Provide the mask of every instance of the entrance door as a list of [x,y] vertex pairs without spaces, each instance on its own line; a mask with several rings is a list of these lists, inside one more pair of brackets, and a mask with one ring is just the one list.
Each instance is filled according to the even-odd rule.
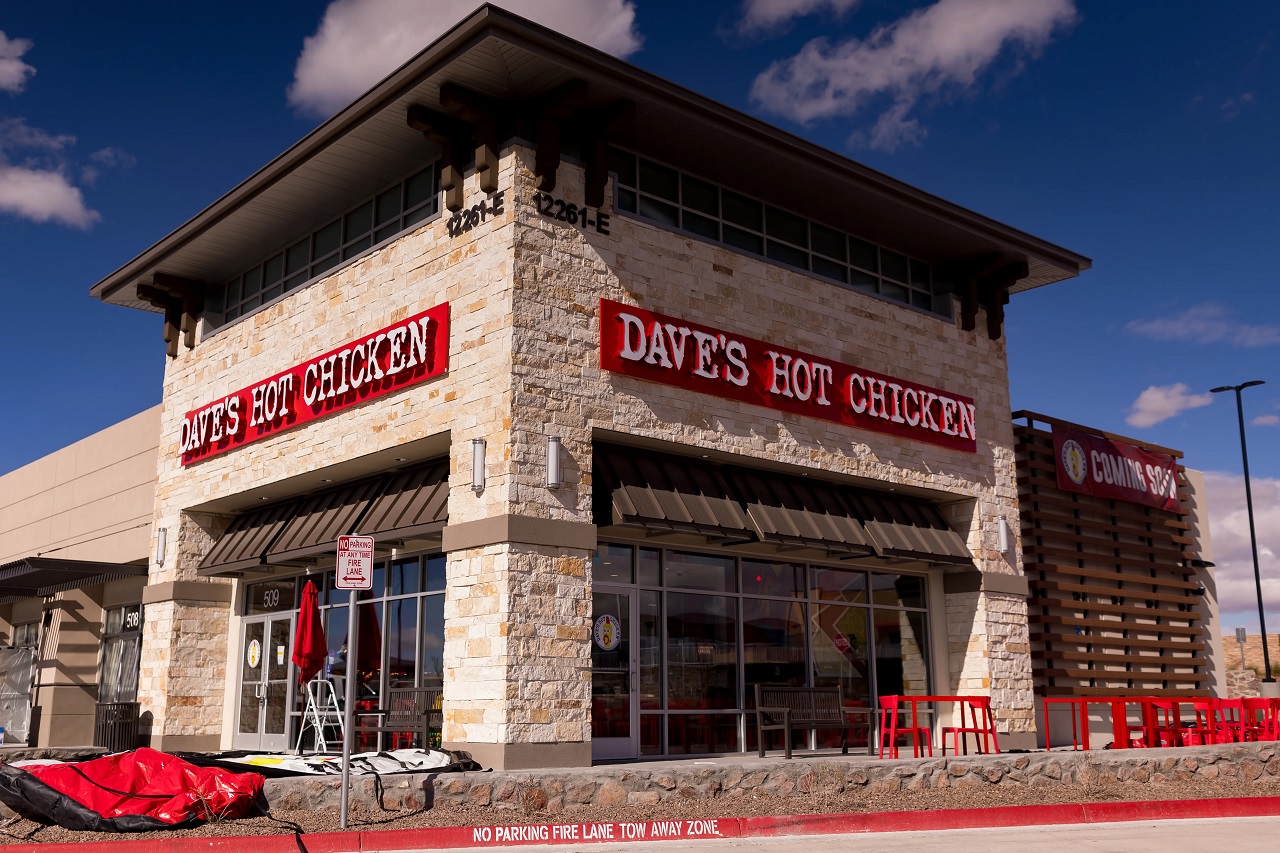
[[291,706],[290,647],[293,630],[293,613],[280,613],[272,615],[245,618],[243,624],[240,695],[234,748],[243,750],[281,752],[289,749],[289,710]]
[[639,757],[639,667],[638,646],[634,632],[637,620],[635,595],[633,591],[597,587],[593,593],[592,652],[593,671],[592,684],[592,743],[593,759],[626,759]]

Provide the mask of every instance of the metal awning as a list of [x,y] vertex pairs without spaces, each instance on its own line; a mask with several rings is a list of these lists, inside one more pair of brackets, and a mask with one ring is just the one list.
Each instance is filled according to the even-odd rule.
[[606,509],[602,500],[596,507],[596,524],[602,526],[611,524],[639,526],[654,534],[691,533],[720,539],[751,541],[754,537],[750,522],[741,505],[716,467],[691,460],[627,449],[597,445],[594,455],[594,479],[604,487],[600,494],[611,497],[611,505]]
[[30,557],[0,566],[0,604],[9,603],[27,598],[49,596],[57,593],[132,577],[147,577],[147,566],[41,557]]
[[798,547],[824,549],[831,555],[844,557],[875,555],[877,550],[860,521],[841,497],[839,487],[826,482],[741,469],[729,469],[727,476],[744,503],[754,529],[762,541]]
[[419,538],[439,534],[447,521],[448,461],[435,461],[407,470],[383,474],[328,489],[303,498],[290,499],[238,516],[206,556],[197,573],[203,576],[220,576],[309,560],[322,554],[335,553],[338,536],[359,533],[385,539]]
[[843,494],[858,515],[881,555],[922,561],[973,566],[973,557],[964,540],[946,521],[936,505],[927,501],[867,490],[843,489]]

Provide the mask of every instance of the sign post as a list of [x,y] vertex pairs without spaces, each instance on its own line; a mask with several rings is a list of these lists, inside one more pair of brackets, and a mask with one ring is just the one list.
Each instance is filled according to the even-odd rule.
[[1246,639],[1246,629],[1242,627],[1237,627],[1235,630],[1236,639],[1240,646],[1241,660],[1241,669],[1244,670],[1245,666],[1245,652],[1244,647]]
[[344,678],[344,715],[340,809],[340,828],[347,829],[348,821],[350,763],[354,734],[353,730],[356,683],[358,679],[358,613],[357,591],[372,589],[374,540],[371,536],[339,536],[335,580],[335,588],[350,590],[347,649]]

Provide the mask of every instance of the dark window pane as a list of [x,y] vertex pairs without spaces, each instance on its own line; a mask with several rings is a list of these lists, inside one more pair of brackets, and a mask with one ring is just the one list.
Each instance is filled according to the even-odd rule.
[[758,236],[726,224],[723,227],[723,243],[759,255],[763,255],[763,238]]
[[928,264],[918,260],[912,259],[910,262],[910,269],[911,283],[918,286],[924,285],[926,290],[930,280]]
[[420,591],[420,581],[419,560],[414,558],[393,562],[391,569],[391,595],[413,594]]
[[741,568],[741,591],[746,594],[788,597],[804,597],[804,566],[800,564],[771,562],[744,559]]
[[358,255],[368,249],[372,244],[372,236],[366,236],[346,247],[343,252],[343,256],[344,260]]
[[416,676],[417,618],[418,598],[407,598],[389,602],[386,640],[388,648],[388,687],[415,687],[414,681]]
[[638,581],[641,585],[652,586],[657,586],[661,585],[660,570],[660,552],[657,548],[638,548]]
[[682,179],[682,193],[681,202],[684,207],[696,210],[714,217],[719,215],[719,207],[718,190],[716,186],[707,182],[685,175]]
[[812,597],[849,603],[867,603],[867,577],[865,572],[830,569],[814,567],[812,571]]
[[[868,625],[868,608],[821,603],[812,605],[811,635],[815,686],[840,686],[845,705],[870,707],[870,687]],[[885,691],[882,684],[880,694],[902,692],[898,691]]]
[[336,220],[313,234],[312,260],[318,260],[337,250],[341,242],[341,220]]
[[874,604],[918,608],[925,608],[924,578],[919,576],[872,573],[872,599]]
[[729,592],[735,591],[735,567],[733,558],[708,554],[672,551],[667,554],[665,569],[666,586]]
[[668,593],[666,597],[668,707],[672,710],[692,710],[737,707],[737,634],[736,601],[733,597],[676,593]]
[[642,709],[660,709],[662,704],[661,632],[662,628],[661,603],[662,594],[656,590],[641,590],[639,594],[638,608],[640,617],[639,632],[640,694],[640,705]]
[[308,279],[308,273],[305,271],[291,277],[284,282],[284,287],[286,291],[294,289],[302,285]]
[[226,303],[229,310],[237,306],[240,301],[242,295],[241,290],[241,279],[238,277],[227,283],[226,288]]
[[641,158],[639,166],[639,189],[644,193],[660,197],[675,202],[679,200],[678,187],[678,176],[675,170]]
[[608,169],[617,175],[617,181],[620,186],[636,187],[636,160],[635,155],[610,147],[608,157]]
[[633,549],[629,546],[609,544],[600,544],[592,560],[592,583],[629,584],[633,583]]
[[257,267],[245,273],[243,280],[243,287],[242,292],[245,297],[252,296],[260,291],[262,282],[262,271],[261,267]]
[[848,268],[841,263],[833,262],[815,254],[812,258],[813,271],[817,274],[843,282],[847,282],[849,273]]
[[681,714],[668,716],[668,728],[669,736],[668,755],[693,755],[713,753],[731,753],[739,751],[738,726],[741,714]]
[[206,292],[205,301],[205,311],[212,313],[221,313],[224,307],[223,298],[225,289],[221,286],[213,286]]
[[336,252],[326,258],[312,265],[311,276],[316,276],[338,265],[340,261],[340,256]]
[[639,205],[639,215],[671,227],[678,227],[679,222],[677,206],[646,197],[641,195]]
[[686,210],[683,214],[683,228],[687,231],[712,240],[719,240],[719,221],[699,214],[690,212]]
[[750,685],[759,684],[802,686],[807,685],[805,605],[799,602],[744,598],[742,602],[742,623],[744,670],[744,682],[747,686],[746,708],[754,708],[754,691]]
[[443,669],[444,595],[430,595],[423,598],[423,625],[421,637],[422,643],[419,661],[424,686],[430,686],[441,681],[444,673]]
[[763,216],[762,207],[760,203],[726,190],[722,193],[723,216],[726,221],[756,231],[763,231]]
[[664,718],[658,714],[642,714],[640,718],[641,755],[663,755],[663,743],[662,731]]
[[264,267],[264,283],[269,285],[279,281],[284,276],[284,258],[283,254],[278,254],[265,262]]
[[932,310],[932,295],[926,292],[916,290],[911,291],[911,304],[916,307],[925,310]]
[[246,591],[247,614],[252,615],[290,611],[296,609],[295,595],[296,577],[285,580],[264,582],[250,585]]
[[375,224],[380,225],[398,216],[401,210],[401,191],[399,185],[378,195],[375,201]]
[[770,259],[775,260],[803,269],[808,269],[809,254],[805,251],[788,245],[769,240],[767,246],[767,255]]
[[228,321],[234,320],[240,316],[241,312],[239,306],[229,306],[225,312],[225,320]]
[[283,293],[283,288],[281,284],[276,284],[264,290],[262,296],[262,302],[265,304]]
[[856,269],[851,269],[849,283],[856,289],[870,293],[878,293],[878,280],[876,276],[864,273]]
[[900,282],[906,282],[908,278],[908,264],[905,256],[886,250],[881,250],[882,276]]
[[927,663],[927,648],[924,613],[876,609],[873,613],[876,675],[877,690],[880,695],[929,694],[929,669]]
[[850,236],[849,241],[850,261],[852,265],[875,273],[879,271],[877,259],[877,246]]
[[241,304],[241,310],[245,312],[251,311],[257,308],[261,305],[262,299],[260,295],[254,295],[244,300]]
[[637,210],[637,196],[635,192],[631,190],[619,189],[618,194],[617,205],[619,210],[635,213]]
[[404,226],[408,228],[417,224],[429,218],[434,212],[434,205],[428,204],[411,213],[406,215],[404,219]]
[[305,238],[286,250],[285,276],[291,275],[305,269],[309,260],[309,239]]
[[323,611],[325,626],[325,633],[328,650],[328,656],[326,662],[326,676],[336,675],[340,676],[345,675],[346,651],[348,635],[348,610],[346,606],[330,607]]
[[815,252],[830,258],[842,261],[847,260],[847,250],[845,236],[841,233],[816,224],[811,224],[812,248]]
[[909,302],[909,292],[906,286],[886,281],[882,283],[881,295],[894,300],[904,302]]
[[426,583],[425,590],[430,591],[440,591],[445,589],[447,581],[446,573],[447,561],[443,555],[434,555],[426,558]]
[[434,194],[434,167],[422,170],[405,181],[405,208],[410,209],[431,199]]
[[397,220],[380,228],[375,232],[374,239],[374,243],[380,243],[392,237],[400,231],[399,221]]
[[345,216],[344,221],[345,232],[344,237],[344,242],[349,242],[371,230],[373,206],[371,202],[367,202]]
[[803,218],[778,209],[773,207],[766,207],[766,234],[771,238],[782,240],[800,247],[808,247],[807,221]]

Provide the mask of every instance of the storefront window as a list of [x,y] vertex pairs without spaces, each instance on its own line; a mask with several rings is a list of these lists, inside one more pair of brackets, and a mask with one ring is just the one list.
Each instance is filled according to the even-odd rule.
[[671,710],[721,708],[726,709],[739,707],[737,684],[737,624],[735,599],[725,596],[678,593],[668,593],[666,599],[668,706]]
[[142,604],[125,606],[106,610],[102,646],[102,670],[99,684],[98,699],[99,703],[133,702],[137,699],[142,619]]
[[38,647],[39,625],[38,621],[29,623],[19,624],[14,626],[13,648],[34,648]]
[[666,556],[665,569],[665,585],[670,587],[730,592],[736,591],[734,558],[711,554],[684,552],[668,552]]
[[[743,598],[742,603],[743,664],[745,683],[793,686],[807,685],[805,605],[793,601]],[[754,691],[748,690],[745,707],[754,708]]]
[[866,608],[816,602],[813,606],[812,638],[814,686],[840,686],[845,704],[857,707],[870,707],[872,691],[867,623],[869,614]]

